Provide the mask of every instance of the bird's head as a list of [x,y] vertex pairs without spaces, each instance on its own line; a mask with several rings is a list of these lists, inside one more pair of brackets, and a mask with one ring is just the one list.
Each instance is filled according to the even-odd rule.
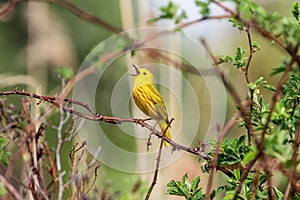
[[142,85],[149,84],[153,83],[153,74],[148,70],[144,68],[137,68],[134,64],[133,66],[136,72],[136,74],[132,74],[130,75],[134,76],[134,85],[138,87]]

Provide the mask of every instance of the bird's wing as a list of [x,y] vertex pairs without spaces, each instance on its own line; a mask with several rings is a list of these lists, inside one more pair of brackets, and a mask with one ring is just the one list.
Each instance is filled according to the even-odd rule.
[[150,116],[156,120],[160,120],[162,119],[168,121],[168,116],[167,112],[163,99],[158,91],[153,84],[152,84],[148,86],[150,90],[152,93],[152,95],[148,95],[151,97],[151,102],[153,102],[152,108],[150,112],[151,114]]

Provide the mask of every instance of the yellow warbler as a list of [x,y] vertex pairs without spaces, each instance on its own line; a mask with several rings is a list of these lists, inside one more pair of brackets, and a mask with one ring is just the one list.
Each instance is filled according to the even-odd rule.
[[[160,94],[153,84],[153,74],[148,70],[144,68],[137,68],[134,64],[133,66],[135,69],[137,74],[134,74],[134,80],[132,92],[134,101],[141,111],[155,120],[160,127],[162,132],[165,133],[165,137],[172,139],[169,130],[168,131],[169,123],[168,116],[164,101]],[[169,146],[168,142],[164,141],[164,146]]]

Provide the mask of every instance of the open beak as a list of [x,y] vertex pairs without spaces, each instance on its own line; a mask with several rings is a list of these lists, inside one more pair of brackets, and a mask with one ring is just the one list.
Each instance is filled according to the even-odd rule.
[[136,74],[130,74],[128,75],[135,76],[136,76],[140,74],[140,72],[138,68],[133,64],[132,65],[136,71]]

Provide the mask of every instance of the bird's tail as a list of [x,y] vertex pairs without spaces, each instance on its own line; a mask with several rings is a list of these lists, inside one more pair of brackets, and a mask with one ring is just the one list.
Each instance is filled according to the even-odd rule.
[[[164,134],[165,131],[165,137],[168,137],[166,138],[171,139],[170,131],[169,130],[169,126],[168,122],[164,120],[160,120],[159,122],[158,120],[159,127],[160,125],[161,130]],[[164,145],[165,147],[169,147],[170,145],[168,142],[164,141]]]

